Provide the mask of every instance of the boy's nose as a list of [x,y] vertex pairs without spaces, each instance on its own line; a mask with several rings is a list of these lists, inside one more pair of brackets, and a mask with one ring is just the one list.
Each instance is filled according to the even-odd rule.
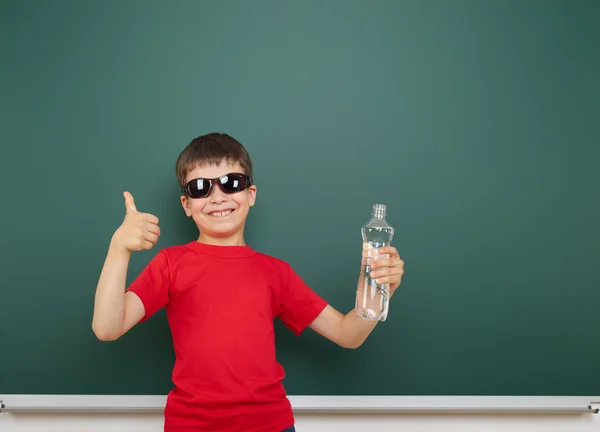
[[209,196],[212,203],[219,203],[223,202],[227,200],[227,196],[226,195],[221,189],[218,185],[214,185]]

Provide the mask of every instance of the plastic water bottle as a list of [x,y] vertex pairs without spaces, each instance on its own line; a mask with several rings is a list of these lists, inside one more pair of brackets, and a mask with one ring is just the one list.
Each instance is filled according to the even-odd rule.
[[372,320],[385,321],[388,315],[389,301],[389,284],[377,284],[374,279],[370,275],[372,262],[379,259],[390,258],[388,254],[381,254],[377,251],[382,247],[390,245],[394,234],[394,230],[385,219],[386,215],[386,205],[380,204],[374,204],[372,211],[372,217],[361,229],[363,242],[362,261],[356,296],[355,311],[359,317]]

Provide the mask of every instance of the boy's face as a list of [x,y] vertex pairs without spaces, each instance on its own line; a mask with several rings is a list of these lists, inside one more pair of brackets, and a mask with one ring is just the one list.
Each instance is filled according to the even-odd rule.
[[[209,196],[202,198],[192,198],[182,195],[181,202],[187,216],[191,216],[200,230],[200,241],[208,243],[228,245],[244,245],[243,235],[245,223],[250,207],[254,205],[256,197],[256,186],[253,185],[243,191],[230,194],[225,193],[216,183],[212,186]],[[197,178],[203,178],[214,179],[233,172],[244,173],[239,163],[231,164],[221,160],[219,165],[206,165],[200,166],[189,172],[186,178],[186,183]]]

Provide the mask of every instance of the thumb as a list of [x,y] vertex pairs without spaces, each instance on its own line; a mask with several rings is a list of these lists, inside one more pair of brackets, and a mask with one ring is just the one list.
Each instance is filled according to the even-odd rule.
[[130,193],[126,191],[126,192],[123,193],[125,200],[126,212],[128,213],[137,212],[133,197]]

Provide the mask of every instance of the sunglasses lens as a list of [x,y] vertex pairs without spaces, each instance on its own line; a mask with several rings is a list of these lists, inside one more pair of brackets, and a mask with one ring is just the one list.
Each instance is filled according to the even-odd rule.
[[247,177],[242,174],[237,173],[233,173],[223,176],[220,181],[223,190],[229,193],[233,193],[241,191],[248,187],[248,181]]
[[199,198],[207,196],[209,191],[210,183],[208,180],[202,179],[196,179],[189,182],[187,186],[187,190],[190,197],[195,198]]

